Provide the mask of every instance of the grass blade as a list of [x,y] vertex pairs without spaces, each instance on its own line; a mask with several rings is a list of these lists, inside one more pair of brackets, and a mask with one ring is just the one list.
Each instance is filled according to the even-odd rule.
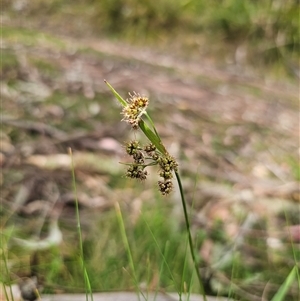
[[179,286],[174,277],[169,265],[165,256],[161,249],[157,240],[155,237],[155,236],[148,223],[143,215],[142,214],[142,218],[146,225],[152,237],[155,244],[159,251],[159,252],[161,255],[164,263],[173,282],[179,296],[180,300],[181,301],[181,291],[179,288]]
[[166,154],[166,150],[162,143],[160,139],[149,127],[142,119],[139,124],[140,127],[143,132],[146,136],[156,147],[162,154]]
[[161,142],[161,139],[155,127],[154,123],[151,118],[147,112],[147,111],[143,114],[146,116],[150,123],[153,128],[154,131],[156,135],[159,139]]
[[122,106],[126,106],[127,104],[127,103],[118,93],[105,79],[104,81],[106,84],[110,89],[115,96]]
[[286,300],[285,297],[286,294],[291,286],[295,280],[297,272],[298,266],[297,268],[296,264],[290,272],[286,279],[277,292],[273,297],[271,301],[282,301]]
[[93,301],[93,297],[91,285],[85,265],[84,261],[83,244],[81,228],[79,210],[77,194],[77,190],[75,174],[73,159],[72,150],[73,149],[69,148],[69,154],[71,158],[71,169],[72,175],[73,187],[75,199],[75,205],[76,215],[78,234],[79,238],[80,252],[80,260],[83,271],[83,275],[85,284],[86,296],[86,301],[88,301],[89,297],[88,298],[89,293],[91,297],[91,301]]
[[[1,240],[0,251],[2,255],[2,260],[4,264],[4,272],[9,281],[9,290],[11,298],[12,301],[14,301],[13,291],[12,291],[10,275],[8,267],[7,259],[4,247],[4,243],[6,247],[7,245],[7,241],[4,242],[4,238],[2,232],[1,235]],[[7,300],[10,300],[8,296],[7,290],[6,286],[2,283],[5,296]],[[11,233],[7,236],[10,237],[12,232],[12,230]],[[0,279],[3,281],[4,283],[4,279]],[[2,271],[2,267],[1,265],[1,269]]]
[[120,228],[121,232],[122,239],[126,250],[129,262],[130,267],[132,271],[134,282],[135,283],[138,295],[138,299],[140,300],[140,297],[139,292],[143,296],[145,300],[147,300],[143,293],[140,290],[136,275],[135,270],[134,264],[131,251],[127,237],[124,223],[121,210],[119,203],[115,203],[115,207],[116,213]]

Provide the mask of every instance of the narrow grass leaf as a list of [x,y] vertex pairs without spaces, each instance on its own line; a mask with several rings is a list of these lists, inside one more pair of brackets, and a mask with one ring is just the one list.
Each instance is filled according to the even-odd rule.
[[[156,287],[155,293],[154,300],[156,300],[159,289],[159,287],[163,273],[164,273],[164,269],[165,261],[163,260],[161,264],[160,270],[159,273],[159,277],[160,277]],[[169,246],[169,241],[167,240],[166,242],[164,251],[163,256],[164,257],[166,258],[168,256]]]
[[140,295],[138,294],[141,294],[145,300],[147,300],[143,293],[140,290],[136,275],[134,263],[131,251],[127,237],[124,223],[121,210],[119,203],[115,203],[115,207],[117,218],[120,228],[122,238],[124,246],[126,250],[129,262],[130,267],[132,271],[134,281],[138,295],[138,299],[140,300]]
[[[7,278],[8,276],[9,282],[11,281],[10,276],[9,270],[8,267],[7,259],[4,248],[4,239],[2,235],[1,236],[1,247],[2,259],[4,263],[4,268]],[[14,298],[12,289],[11,285],[9,285],[9,289],[11,297],[11,300],[14,301]],[[9,300],[7,291],[5,286],[3,282],[3,289],[7,300]],[[10,238],[12,233],[12,229],[10,233],[8,236]],[[7,245],[7,241],[5,241],[5,245]]]
[[156,129],[153,121],[147,112],[147,111],[143,114],[146,116],[150,123],[156,135],[159,139],[161,142],[161,139]]
[[145,223],[152,237],[154,242],[158,249],[160,254],[161,254],[163,261],[165,264],[168,271],[173,282],[180,299],[181,301],[181,291],[178,284],[173,276],[173,274],[167,261],[165,256],[160,247],[157,240],[156,239],[154,234],[144,216],[142,215],[143,220]]
[[[10,300],[8,295],[6,285],[5,287],[4,283],[2,283],[3,291],[5,295],[6,300]],[[12,292],[11,286],[10,285],[11,296],[11,300],[14,301],[14,298]]]
[[141,129],[146,136],[156,147],[162,154],[166,154],[166,150],[162,143],[160,139],[149,127],[142,119],[139,123],[139,125]]
[[113,93],[122,106],[126,106],[127,104],[127,103],[118,93],[105,79],[104,81],[106,84],[110,89]]
[[75,199],[75,205],[76,217],[78,234],[79,238],[80,252],[80,258],[81,264],[83,271],[83,275],[85,283],[85,289],[86,301],[90,300],[89,299],[89,293],[91,297],[91,301],[93,301],[93,296],[89,278],[85,265],[83,251],[83,244],[81,228],[80,218],[78,200],[77,194],[77,190],[75,174],[75,173],[72,150],[70,147],[68,150],[71,160],[71,170],[72,176],[73,188]]
[[277,292],[273,297],[271,301],[282,301],[286,300],[285,297],[286,294],[291,286],[295,280],[297,272],[298,267],[295,265],[287,277],[284,282],[281,286]]

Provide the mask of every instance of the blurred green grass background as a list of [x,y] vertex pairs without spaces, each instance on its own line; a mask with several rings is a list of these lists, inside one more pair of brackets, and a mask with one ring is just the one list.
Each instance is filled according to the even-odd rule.
[[108,36],[114,39],[123,40],[142,45],[152,45],[156,47],[181,51],[186,57],[200,54],[221,59],[234,52],[236,56],[245,56],[247,62],[258,67],[262,64],[272,66],[279,62],[288,73],[295,73],[298,63],[300,41],[299,28],[299,2],[295,0],[263,0],[259,1],[251,0],[214,0],[210,1],[198,0],[163,0],[158,3],[148,0],[139,1],[135,0],[85,0],[63,1],[59,0],[49,1],[38,0],[28,1],[10,1],[4,0],[3,9],[9,11],[16,24],[24,19],[27,24],[36,23],[42,28],[55,28],[58,33],[71,34],[78,36]]

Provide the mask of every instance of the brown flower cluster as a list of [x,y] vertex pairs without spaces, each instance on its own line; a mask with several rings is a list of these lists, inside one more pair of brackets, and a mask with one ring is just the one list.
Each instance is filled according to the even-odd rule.
[[[177,172],[178,168],[178,164],[174,158],[168,154],[164,155],[157,151],[155,145],[151,144],[151,143],[143,147],[141,147],[138,141],[129,141],[125,146],[126,153],[132,157],[134,161],[128,168],[126,173],[126,177],[139,179],[141,180],[145,180],[147,176],[147,171],[144,169],[148,166],[153,165],[159,165],[160,169],[159,175],[163,178],[163,181],[158,181],[158,188],[162,195],[168,195],[173,189],[173,185],[172,180],[173,176],[173,172]],[[149,163],[145,164],[145,160],[149,160]]]
[[138,141],[131,141],[127,143],[126,142],[125,149],[127,154],[133,157],[134,161],[134,163],[130,164],[128,170],[127,168],[126,177],[139,179],[141,180],[145,180],[147,176],[147,171],[143,170],[145,169],[145,162],[144,155]]
[[143,114],[147,108],[149,101],[147,97],[143,97],[139,94],[135,92],[134,91],[133,95],[129,94],[131,96],[130,97],[127,101],[128,104],[123,108],[122,113],[124,117],[121,119],[129,123],[133,129],[138,129],[139,122]]
[[159,157],[157,161],[160,167],[160,176],[165,180],[161,181],[158,181],[158,183],[159,189],[163,196],[164,195],[168,195],[173,189],[173,183],[171,179],[173,178],[173,172],[177,172],[178,170],[178,165],[175,159],[168,154],[164,157]]

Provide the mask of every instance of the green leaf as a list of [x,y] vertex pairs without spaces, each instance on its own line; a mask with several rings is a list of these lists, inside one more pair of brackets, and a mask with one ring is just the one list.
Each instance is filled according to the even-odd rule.
[[281,301],[286,300],[285,297],[286,293],[287,293],[290,287],[293,283],[295,279],[297,270],[297,266],[295,265],[277,292],[273,297],[271,301]]
[[140,120],[139,125],[141,129],[149,140],[151,141],[162,154],[166,154],[167,152],[160,139],[148,126],[143,120]]
[[105,79],[104,81],[106,84],[110,89],[113,93],[122,106],[124,106],[124,107],[128,104],[117,92]]
[[156,135],[159,139],[161,141],[160,137],[157,131],[156,130],[155,126],[151,118],[147,112],[145,112],[144,115],[146,116],[150,123]]

